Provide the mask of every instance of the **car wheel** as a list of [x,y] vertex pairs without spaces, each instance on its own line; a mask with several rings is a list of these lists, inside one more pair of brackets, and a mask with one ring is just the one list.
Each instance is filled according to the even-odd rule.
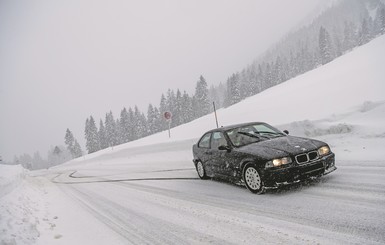
[[260,174],[258,170],[253,166],[249,165],[248,165],[244,168],[243,173],[243,179],[246,185],[247,189],[254,193],[259,194],[261,194],[265,192],[264,184]]
[[198,163],[197,161],[196,168],[197,172],[199,177],[202,179],[207,179],[207,177],[205,169],[202,163],[199,161]]

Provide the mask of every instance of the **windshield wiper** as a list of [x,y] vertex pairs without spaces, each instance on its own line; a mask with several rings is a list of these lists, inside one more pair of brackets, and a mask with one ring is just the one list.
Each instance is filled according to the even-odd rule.
[[255,131],[253,132],[259,135],[261,134],[259,133],[270,134],[277,135],[286,136],[282,133],[275,132],[269,131]]
[[249,132],[238,132],[238,134],[240,134],[255,138],[259,139],[264,138],[269,138],[266,136],[260,135],[248,133]]

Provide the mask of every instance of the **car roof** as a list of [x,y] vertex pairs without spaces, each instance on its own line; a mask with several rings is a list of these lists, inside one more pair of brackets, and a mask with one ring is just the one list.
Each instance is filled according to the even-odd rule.
[[263,122],[247,122],[249,123],[233,124],[235,125],[222,126],[219,128],[213,129],[206,132],[205,134],[211,132],[222,132],[236,128],[250,125],[259,124],[267,124]]

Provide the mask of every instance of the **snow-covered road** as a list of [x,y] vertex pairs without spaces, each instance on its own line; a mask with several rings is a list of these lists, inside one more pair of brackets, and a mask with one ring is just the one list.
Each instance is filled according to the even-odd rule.
[[179,142],[127,149],[124,155],[131,157],[111,162],[115,166],[110,166],[106,156],[101,157],[98,169],[89,169],[84,165],[77,168],[68,168],[48,175],[62,190],[85,210],[118,235],[122,243],[145,244],[180,244],[203,243],[226,244],[252,244],[258,241],[265,243],[342,244],[346,243],[371,244],[383,244],[385,240],[385,209],[385,168],[383,162],[337,162],[339,170],[318,180],[278,190],[269,191],[264,195],[253,195],[243,187],[214,180],[198,180],[192,162],[180,157],[187,155],[191,156],[190,141]]

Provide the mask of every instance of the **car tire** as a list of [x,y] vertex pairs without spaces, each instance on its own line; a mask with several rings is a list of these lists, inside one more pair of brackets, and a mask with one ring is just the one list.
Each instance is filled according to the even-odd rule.
[[256,194],[263,194],[265,191],[264,183],[260,174],[260,173],[257,168],[252,165],[246,165],[243,170],[243,175],[242,173],[243,180],[248,190]]
[[196,168],[198,175],[200,178],[201,179],[207,179],[206,171],[202,162],[198,161],[196,164]]

